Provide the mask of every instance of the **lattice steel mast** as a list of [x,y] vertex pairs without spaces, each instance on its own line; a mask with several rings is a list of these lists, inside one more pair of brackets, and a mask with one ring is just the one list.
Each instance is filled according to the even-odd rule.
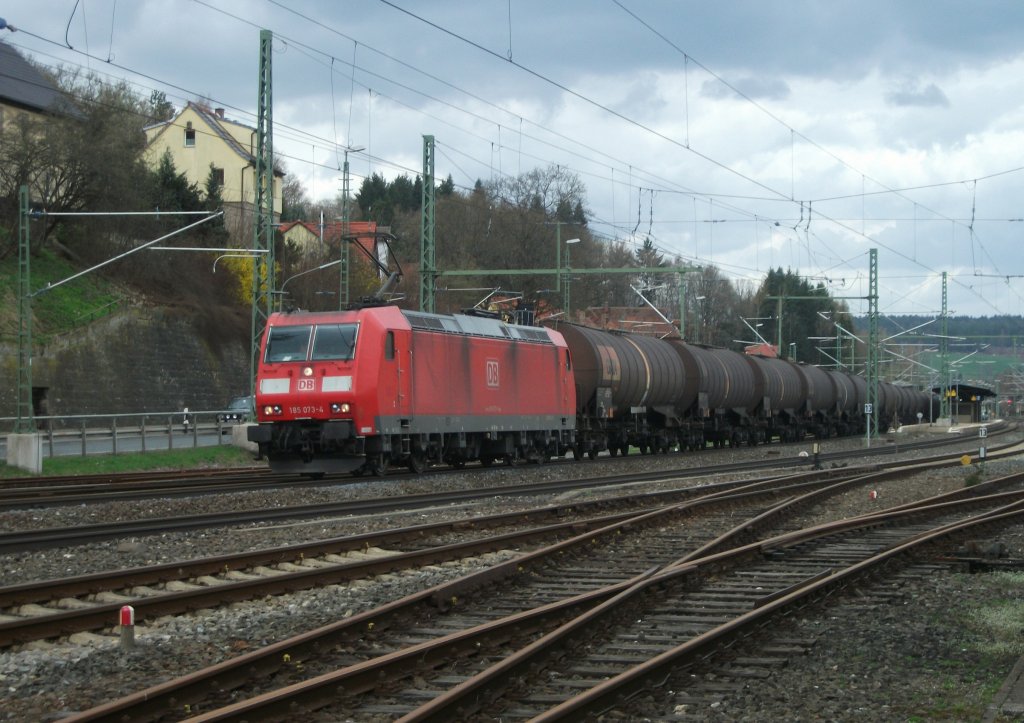
[[255,394],[255,380],[262,334],[273,308],[275,286],[273,173],[272,114],[272,31],[261,29],[260,36],[257,128],[257,148],[254,160],[255,179],[254,228],[253,245],[254,257],[252,297],[251,351],[250,366],[250,388]]

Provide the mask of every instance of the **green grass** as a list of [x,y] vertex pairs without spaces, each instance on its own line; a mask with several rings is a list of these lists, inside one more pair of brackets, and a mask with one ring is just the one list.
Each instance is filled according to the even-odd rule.
[[[129,454],[55,457],[43,459],[43,476],[85,475],[142,471],[155,471],[243,467],[258,465],[251,452],[229,445],[181,450],[171,450]],[[0,478],[9,478],[31,476],[24,470],[0,462]]]
[[[116,286],[105,280],[100,273],[92,273],[34,296],[32,300],[34,336],[44,337],[68,332],[92,320],[110,313],[120,307],[123,299]],[[13,336],[17,329],[18,304],[14,302],[18,295],[18,263],[17,254],[0,262],[0,300],[4,301],[0,310],[0,335]],[[39,256],[30,258],[30,289],[37,293],[47,285],[67,279],[79,271],[71,263],[45,250]]]
[[995,573],[992,579],[999,586],[1006,584],[1017,589],[1014,594],[973,609],[967,624],[979,633],[981,640],[976,649],[985,654],[1001,656],[1019,656],[1024,654],[1024,638],[1020,635],[1024,627],[1024,601],[1018,597],[1024,577],[1021,573]]

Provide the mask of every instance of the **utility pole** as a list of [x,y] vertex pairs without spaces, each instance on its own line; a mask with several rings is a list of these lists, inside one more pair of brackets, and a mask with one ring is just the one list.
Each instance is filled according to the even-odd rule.
[[420,279],[420,311],[434,313],[435,309],[436,279],[437,275],[435,256],[435,198],[434,175],[434,135],[423,135],[423,172],[421,218]]
[[251,349],[250,362],[250,392],[255,395],[256,371],[259,364],[260,342],[274,305],[273,300],[275,288],[273,171],[272,114],[272,31],[261,29],[260,36],[257,129],[257,149],[254,161],[255,180],[253,253],[254,257],[252,296]]
[[18,342],[19,346],[16,433],[28,433],[34,431],[32,388],[32,314],[30,274],[29,189],[26,184],[19,187],[19,255],[18,278],[19,324]]
[[867,350],[866,375],[867,385],[866,394],[865,413],[867,425],[867,445],[870,446],[871,436],[878,436],[878,372],[879,352],[878,311],[878,280],[877,249],[869,249],[869,282],[868,305],[869,328]]
[[948,335],[947,286],[947,272],[943,271],[942,276],[941,319],[940,335],[940,380],[939,384],[941,396],[940,407],[940,417],[948,420],[950,416],[949,378],[950,374],[948,346],[949,339]]
[[348,305],[350,298],[350,252],[348,238],[350,234],[350,218],[349,207],[350,185],[350,169],[348,157],[350,152],[357,152],[365,149],[361,146],[356,147],[346,146],[344,150],[342,204],[342,232],[339,242],[339,279],[338,306],[339,310],[344,310]]

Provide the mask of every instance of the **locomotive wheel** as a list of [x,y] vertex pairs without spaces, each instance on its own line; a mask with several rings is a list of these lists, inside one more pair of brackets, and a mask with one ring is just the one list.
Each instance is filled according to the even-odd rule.
[[408,462],[408,468],[415,474],[422,474],[426,467],[426,459],[422,452],[414,452],[409,455]]
[[491,455],[481,455],[480,462],[483,467],[491,467],[496,459]]
[[372,476],[380,477],[385,475],[386,471],[386,465],[384,461],[383,455],[375,455],[368,460],[369,467],[369,471]]

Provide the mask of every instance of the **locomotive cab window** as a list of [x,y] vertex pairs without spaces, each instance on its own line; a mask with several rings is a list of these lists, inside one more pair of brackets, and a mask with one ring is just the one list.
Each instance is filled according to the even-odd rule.
[[266,345],[265,361],[269,363],[295,361],[305,361],[307,357],[307,352],[312,329],[310,325],[300,326],[276,326],[271,328]]
[[393,360],[395,357],[395,340],[393,331],[388,331],[385,338],[385,360]]
[[348,360],[353,358],[356,341],[357,324],[321,324],[316,327],[310,360]]

